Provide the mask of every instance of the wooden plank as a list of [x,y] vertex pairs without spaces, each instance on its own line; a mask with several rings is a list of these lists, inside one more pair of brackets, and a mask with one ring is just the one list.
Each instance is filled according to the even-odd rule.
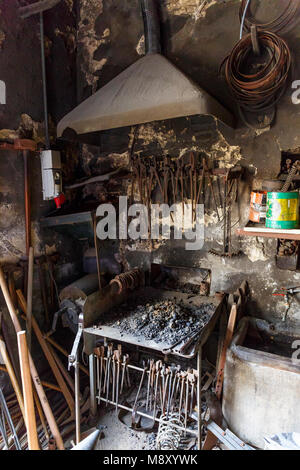
[[21,374],[23,390],[24,401],[25,415],[25,420],[27,432],[29,450],[39,450],[39,443],[37,433],[35,414],[34,405],[32,385],[32,381],[30,371],[28,351],[25,330],[17,333],[19,353]]
[[6,367],[6,372],[7,372],[9,376],[14,390],[24,419],[25,421],[25,413],[23,396],[17,379],[14,370],[7,352],[6,346],[3,340],[0,337],[0,352]]

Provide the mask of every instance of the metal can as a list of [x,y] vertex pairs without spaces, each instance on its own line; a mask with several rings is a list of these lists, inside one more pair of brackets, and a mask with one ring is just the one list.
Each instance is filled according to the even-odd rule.
[[294,229],[298,227],[299,221],[299,194],[296,190],[292,192],[267,192],[267,202],[266,225],[267,228],[282,229]]

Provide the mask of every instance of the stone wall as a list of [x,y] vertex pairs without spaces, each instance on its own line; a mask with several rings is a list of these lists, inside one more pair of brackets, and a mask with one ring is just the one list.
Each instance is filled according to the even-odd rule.
[[[241,187],[239,211],[235,219],[236,227],[248,221],[249,192],[251,188],[260,189],[262,180],[266,178],[276,178],[280,168],[281,152],[299,147],[300,106],[293,105],[291,100],[291,82],[280,103],[275,124],[267,132],[259,133],[247,128],[239,121],[235,130],[231,130],[205,117],[150,123],[140,127],[137,142],[137,150],[143,156],[168,154],[174,157],[187,153],[191,150],[203,152],[211,159],[217,159],[221,165],[228,167],[238,162],[247,169],[248,177]],[[237,115],[235,107],[219,69],[221,63],[239,38],[239,25],[238,12],[241,1],[161,0],[163,43],[163,52],[173,63]],[[188,254],[174,242],[165,242],[151,252],[140,244],[127,250],[127,257],[132,265],[150,261],[210,268],[212,272],[212,291],[220,290],[233,291],[244,279],[248,279],[253,293],[253,299],[251,313],[270,318],[281,317],[285,308],[283,300],[272,295],[282,287],[299,285],[300,274],[277,269],[275,261],[277,241],[259,238],[235,239],[234,244],[243,251],[244,257],[229,259],[219,258],[208,253],[211,247],[218,247],[222,239],[222,227],[216,223],[216,212],[207,207],[206,224],[206,242],[203,250]],[[143,26],[138,0],[125,0],[121,2],[114,0],[78,0],[78,102],[82,101],[135,61],[144,53]],[[125,128],[101,133],[101,154],[107,156],[111,153],[122,155],[129,146],[132,129]],[[296,59],[300,52],[299,37],[299,26],[285,36],[294,57],[293,72],[290,80],[299,78],[300,72]],[[280,12],[280,5],[274,6],[274,1],[266,0],[260,2],[258,13],[263,20]],[[294,303],[288,315],[293,320],[300,320],[299,308]]]

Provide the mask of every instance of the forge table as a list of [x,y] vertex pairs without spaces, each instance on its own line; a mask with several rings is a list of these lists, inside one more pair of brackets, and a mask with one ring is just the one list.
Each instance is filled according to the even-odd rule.
[[[197,357],[197,395],[198,431],[186,430],[191,434],[197,435],[198,441],[198,449],[201,449],[201,431],[202,427],[201,412],[201,398],[202,350],[203,347],[216,325],[224,306],[224,296],[207,297],[199,296],[173,291],[168,291],[160,289],[155,289],[151,287],[145,287],[140,289],[119,298],[109,295],[109,292],[102,294],[98,299],[93,301],[98,305],[98,313],[94,305],[92,310],[90,306],[86,306],[83,323],[84,352],[89,355],[91,412],[95,416],[97,411],[96,394],[96,368],[94,350],[99,342],[100,338],[105,340],[137,346],[142,349],[151,350],[162,353],[163,356],[167,355],[191,359]],[[164,300],[172,300],[175,302],[184,302],[182,304],[198,306],[212,304],[212,308],[206,323],[201,330],[190,346],[182,353],[182,347],[184,344],[184,340],[179,344],[169,344],[165,342],[156,342],[153,340],[142,339],[138,336],[128,333],[121,333],[118,327],[118,323],[107,325],[105,319],[107,313],[113,309],[126,301],[129,296],[131,301],[136,299],[137,304],[147,303],[150,299],[155,301]],[[125,410],[132,411],[132,409],[118,403],[101,398],[101,400]],[[137,410],[138,415],[153,419],[160,423],[162,419],[148,415]],[[130,366],[139,372],[144,370],[134,366]]]

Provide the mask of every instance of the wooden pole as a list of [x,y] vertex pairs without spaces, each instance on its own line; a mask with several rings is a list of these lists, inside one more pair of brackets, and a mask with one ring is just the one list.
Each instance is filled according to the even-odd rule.
[[34,254],[32,246],[31,248],[30,246],[29,251],[28,272],[27,295],[27,311],[26,322],[27,342],[29,350],[30,352],[31,350],[31,345],[32,323],[32,306],[33,284],[33,274]]
[[14,390],[24,419],[25,421],[25,416],[24,403],[22,393],[17,379],[14,370],[7,352],[6,346],[3,340],[1,338],[0,341],[0,352],[6,367],[6,370],[9,376]]
[[[62,374],[54,359],[48,346],[34,317],[32,315],[32,326],[45,356],[63,394],[69,407],[71,414],[74,414],[75,404],[72,395],[65,382]],[[20,306],[26,315],[27,317],[27,308],[26,301],[21,290],[17,290],[17,295]]]
[[[46,417],[49,424],[50,429],[56,442],[58,449],[64,450],[64,446],[63,441],[53,414],[39,377],[38,373],[35,366],[30,353],[29,354],[29,362],[32,378],[42,406]],[[22,330],[14,307],[10,297],[3,271],[2,267],[0,265],[0,285],[11,317],[16,333]]]
[[28,440],[28,444],[29,450],[39,450],[39,443],[37,433],[35,414],[34,405],[32,385],[32,381],[30,372],[28,351],[25,330],[17,333],[21,374],[23,390],[25,413],[25,420],[27,432]]

